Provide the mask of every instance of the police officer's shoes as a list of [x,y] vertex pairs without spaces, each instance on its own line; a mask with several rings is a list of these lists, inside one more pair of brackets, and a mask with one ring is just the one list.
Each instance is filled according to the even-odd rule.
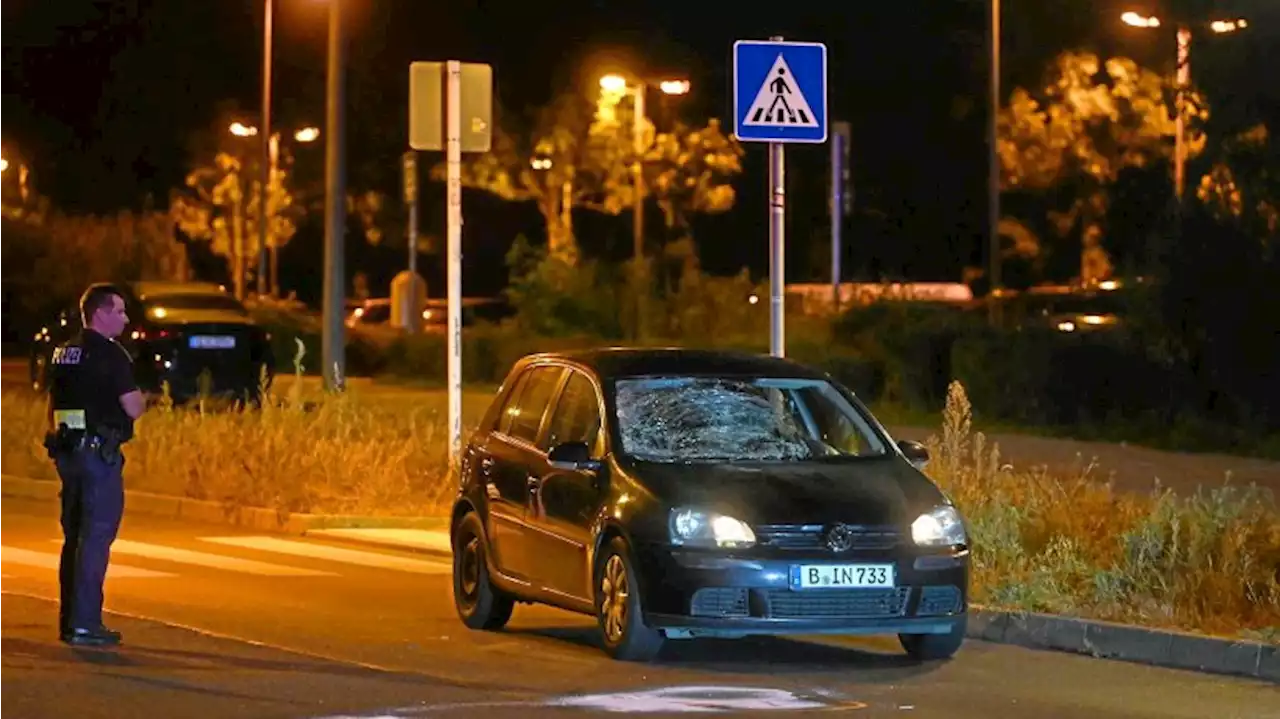
[[63,642],[75,646],[96,646],[115,645],[121,643],[122,635],[118,632],[108,629],[103,625],[95,629],[74,629],[62,632],[60,638]]

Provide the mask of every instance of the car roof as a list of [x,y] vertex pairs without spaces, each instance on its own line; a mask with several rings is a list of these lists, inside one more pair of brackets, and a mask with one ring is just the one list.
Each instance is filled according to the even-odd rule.
[[130,283],[131,291],[140,298],[179,295],[205,294],[230,296],[222,286],[214,283],[200,282],[144,281]]
[[825,379],[827,375],[817,370],[787,359],[738,351],[677,348],[643,348],[608,347],[579,350],[541,353],[525,356],[525,362],[548,359],[567,360],[584,366],[603,379],[642,375],[680,374],[685,375],[739,375],[789,378]]

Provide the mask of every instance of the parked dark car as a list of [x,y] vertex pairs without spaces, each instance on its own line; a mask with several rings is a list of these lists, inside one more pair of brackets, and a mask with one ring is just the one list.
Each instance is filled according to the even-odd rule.
[[[134,359],[135,378],[143,392],[159,394],[167,382],[170,394],[178,402],[200,395],[202,390],[213,396],[233,396],[240,399],[256,400],[263,385],[269,386],[275,372],[268,332],[253,319],[244,305],[218,285],[202,283],[140,282],[123,286],[130,323],[118,340]],[[65,309],[36,336],[30,359],[32,384],[38,390],[43,390],[51,349],[82,330],[78,306]]]
[[959,650],[966,631],[970,551],[964,521],[945,495],[919,470],[928,459],[924,446],[908,441],[895,443],[858,397],[826,375],[788,360],[735,353],[670,349],[605,349],[526,356],[514,365],[462,455],[460,492],[452,516],[455,604],[462,621],[473,630],[504,627],[516,601],[547,604],[597,617],[606,651],[616,659],[652,660],[666,639],[793,634],[897,634],[907,654],[921,660],[947,658]]

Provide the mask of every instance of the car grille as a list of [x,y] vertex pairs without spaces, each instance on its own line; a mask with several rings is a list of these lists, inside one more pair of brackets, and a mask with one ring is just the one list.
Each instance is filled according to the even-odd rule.
[[900,616],[904,614],[910,589],[905,587],[894,589],[815,590],[804,592],[774,589],[766,590],[772,617],[797,619],[820,618],[883,618]]
[[916,613],[920,616],[936,616],[953,614],[959,611],[961,600],[961,594],[959,588],[954,586],[925,586],[922,590]]
[[[691,602],[690,614],[694,616],[726,618],[755,616],[762,618],[795,619],[869,619],[899,617],[905,615],[911,588],[793,591],[786,589],[754,589],[723,587],[698,589]],[[960,599],[957,591],[955,598],[956,605]]]
[[721,587],[702,588],[695,593],[691,603],[691,614],[695,616],[724,617],[744,617],[749,616],[748,590],[743,588]]
[[[758,545],[785,550],[829,550],[826,543],[828,527],[823,525],[760,525],[755,528]],[[853,544],[848,551],[887,550],[892,549],[898,545],[901,539],[901,534],[895,527],[878,525],[846,525],[852,532]]]

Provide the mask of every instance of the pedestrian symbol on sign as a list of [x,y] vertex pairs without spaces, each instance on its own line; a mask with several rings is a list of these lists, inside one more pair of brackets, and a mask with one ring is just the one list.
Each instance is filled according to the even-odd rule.
[[818,127],[817,122],[809,105],[797,84],[783,55],[779,53],[757,94],[755,100],[747,112],[743,125],[755,126]]

